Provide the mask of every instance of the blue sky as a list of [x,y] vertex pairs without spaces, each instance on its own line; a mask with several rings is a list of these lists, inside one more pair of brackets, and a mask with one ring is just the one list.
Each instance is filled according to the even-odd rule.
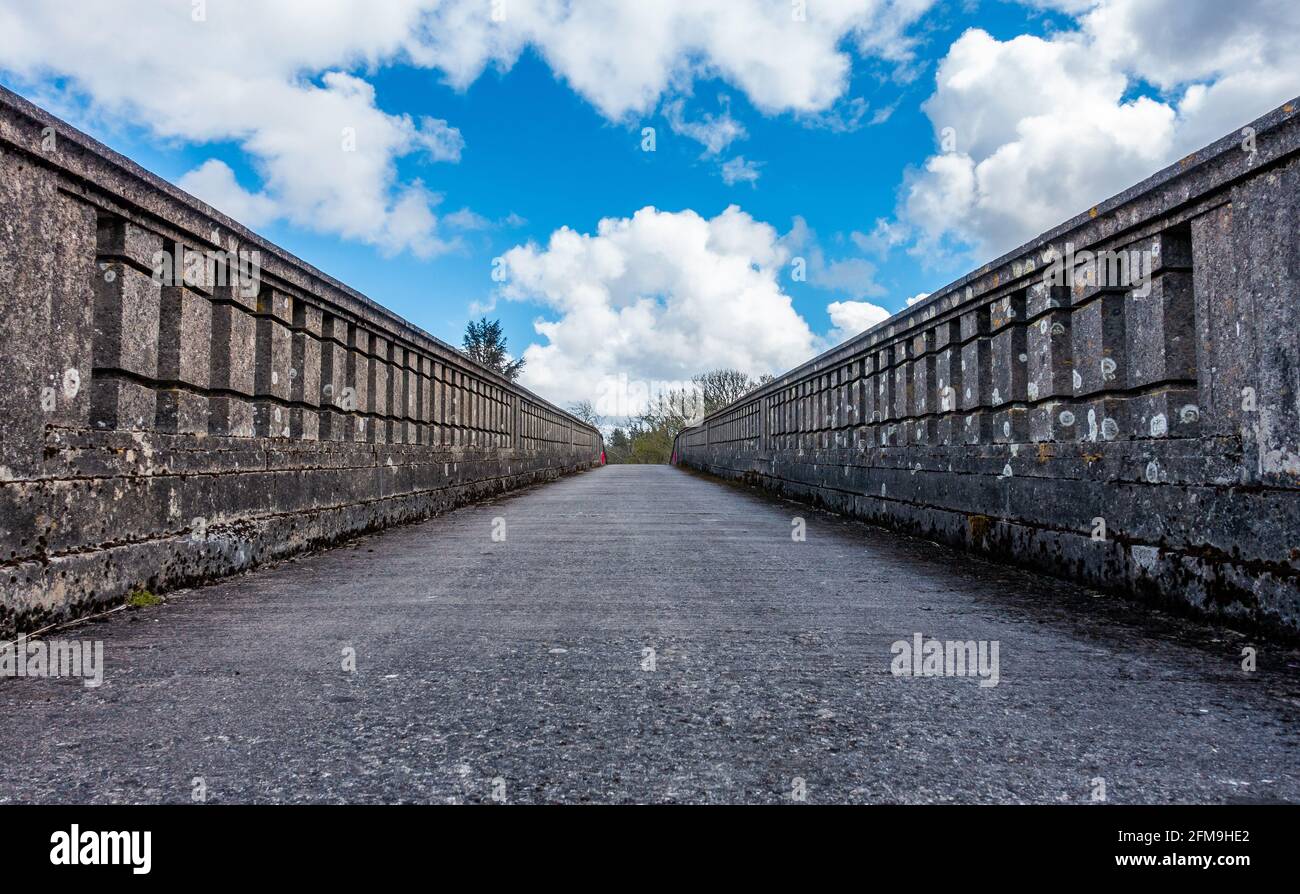
[[[1156,170],[1163,163],[1288,98],[1296,80],[1258,34],[1242,36],[1249,49],[1235,55],[1211,46],[1186,46],[1186,58],[1140,59],[1097,52],[1105,28],[1146,38],[1160,1],[909,2],[900,27],[880,24],[890,5],[864,0],[860,32],[846,25],[782,70],[782,42],[754,60],[720,39],[716,47],[686,35],[660,35],[665,63],[631,59],[644,42],[608,22],[518,23],[514,49],[471,63],[473,28],[451,26],[458,5],[480,19],[482,5],[409,3],[411,20],[360,24],[364,7],[340,3],[334,18],[312,22],[329,38],[302,36],[292,10],[280,12],[288,37],[247,52],[284,53],[283,67],[241,72],[237,51],[222,70],[222,28],[235,28],[222,0],[212,0],[196,24],[190,2],[153,4],[159,39],[196,42],[178,49],[175,72],[105,41],[67,47],[89,23],[64,24],[27,5],[1,0],[0,82],[44,105],[164,178],[193,187],[192,172],[214,159],[227,165],[243,191],[266,196],[253,229],[450,343],[458,344],[466,322],[477,310],[502,320],[514,352],[537,345],[533,386],[553,389],[576,369],[648,377],[687,376],[689,361],[653,363],[633,348],[583,356],[583,343],[608,340],[638,320],[667,342],[726,339],[726,319],[696,325],[691,301],[737,301],[735,314],[752,304],[761,326],[799,330],[796,338],[729,352],[736,366],[774,372],[904,306],[905,298],[940,287],[986,259]],[[436,223],[437,248],[423,252],[388,236],[352,232],[327,210],[349,199],[319,199],[300,150],[266,150],[294,138],[275,129],[284,114],[271,107],[240,120],[249,101],[223,103],[204,88],[247,76],[251,95],[282,87],[294,113],[337,87],[337,71],[374,90],[347,100],[393,125],[386,138],[407,140],[427,116],[459,134],[458,160],[404,147],[377,158],[392,169],[356,186],[390,203],[418,183]],[[752,231],[739,242],[769,274],[733,297],[717,284],[678,298],[712,266],[631,275],[658,309],[638,316],[620,284],[597,278],[588,286],[608,289],[610,312],[578,319],[589,294],[544,271],[548,241],[562,227],[592,235],[601,219],[627,219],[648,206],[713,222],[733,204],[775,241]],[[214,123],[170,111],[150,91],[168,83],[214,103]],[[832,92],[776,87],[840,56],[848,61],[847,75]],[[615,247],[625,265],[672,266],[672,249],[648,248],[631,236]],[[710,122],[742,127],[745,134],[713,153],[683,128]],[[607,80],[628,80],[625,93],[611,93],[584,65],[601,50],[610,54]],[[756,181],[725,182],[721,166],[739,157],[758,165]],[[492,279],[493,261],[514,249],[510,290]],[[414,50],[405,47],[418,15],[439,35]],[[936,136],[951,120],[959,151],[944,154]],[[1024,122],[1053,120],[1062,128],[1027,138]],[[793,257],[808,259],[813,272],[803,283],[790,275]],[[1215,5],[1191,3],[1177,14],[1213,18]],[[655,152],[642,151],[642,127],[655,127]],[[785,15],[785,0],[745,0]],[[538,319],[563,324],[551,337],[535,329]],[[223,196],[194,192],[240,217]],[[139,80],[120,74],[124,65],[141,67]],[[202,55],[198,76],[183,68]],[[279,215],[297,201],[308,210]]]

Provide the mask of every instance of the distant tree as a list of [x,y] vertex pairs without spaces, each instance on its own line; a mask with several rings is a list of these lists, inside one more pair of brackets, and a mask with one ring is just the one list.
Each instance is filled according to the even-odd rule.
[[674,435],[664,428],[655,428],[642,431],[632,440],[630,462],[648,464],[665,464],[669,462],[671,457]]
[[463,341],[463,352],[473,360],[495,371],[511,380],[517,379],[525,364],[525,360],[521,358],[512,360],[508,352],[507,342],[499,320],[490,320],[483,316],[480,321],[467,323]]
[[605,421],[604,416],[596,412],[592,404],[589,400],[584,400],[573,403],[569,407],[569,412],[573,415],[592,426],[598,428],[602,427]]
[[683,429],[700,421],[705,411],[701,391],[697,388],[668,390],[653,397],[636,420],[644,431],[664,430],[668,432],[670,440]]
[[651,398],[644,409],[629,421],[626,428],[615,428],[607,442],[607,454],[609,463],[666,463],[670,461],[675,437],[685,428],[699,423],[704,416],[717,411],[774,379],[767,374],[756,381],[737,369],[718,369],[699,374],[684,388],[662,392]]
[[611,464],[626,463],[631,462],[631,438],[627,430],[622,427],[615,427],[606,442],[606,448],[607,462]]
[[701,393],[704,415],[711,414],[737,400],[746,394],[774,380],[772,375],[766,374],[755,380],[750,378],[748,374],[736,369],[717,369],[697,375],[691,380]]

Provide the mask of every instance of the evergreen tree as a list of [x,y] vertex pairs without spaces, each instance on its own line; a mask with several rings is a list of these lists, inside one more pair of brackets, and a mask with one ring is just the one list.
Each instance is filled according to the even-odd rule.
[[511,380],[516,380],[526,363],[523,358],[511,360],[506,341],[499,319],[490,321],[484,316],[479,322],[470,321],[467,325],[463,341],[463,351],[470,358]]

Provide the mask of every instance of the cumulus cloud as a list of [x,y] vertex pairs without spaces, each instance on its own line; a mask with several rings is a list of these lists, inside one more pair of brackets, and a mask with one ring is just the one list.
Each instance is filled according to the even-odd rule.
[[664,94],[686,90],[696,77],[718,77],[744,92],[755,106],[766,112],[816,112],[827,108],[845,91],[852,62],[845,44],[852,44],[863,54],[903,64],[914,57],[908,30],[933,4],[933,0],[822,0],[808,5],[801,21],[791,4],[766,0],[658,0],[654,3],[572,3],[561,0],[506,4],[504,20],[491,21],[488,4],[479,0],[450,0],[436,5],[410,50],[419,63],[442,70],[453,85],[468,86],[489,66],[510,68],[527,45],[534,47],[558,75],[611,120],[651,111]]
[[506,299],[536,301],[550,312],[534,326],[546,342],[527,347],[523,383],[558,401],[593,400],[610,416],[637,412],[649,383],[683,382],[706,366],[737,368],[753,376],[782,371],[808,359],[817,350],[816,338],[780,286],[779,278],[790,256],[776,229],[732,206],[709,220],[693,211],[667,212],[647,206],[630,217],[600,220],[595,233],[581,233],[566,227],[555,231],[544,246],[531,243],[511,249],[503,257],[508,279],[501,292]]
[[[864,301],[836,301],[827,305],[827,311],[834,327],[828,335],[828,340],[833,344],[839,344],[867,330],[892,316],[892,312],[883,307],[873,303]],[[910,307],[926,299],[930,293],[921,292],[905,299],[906,306]]]
[[890,317],[890,311],[873,303],[862,301],[838,301],[827,304],[827,311],[834,327],[829,335],[830,341],[835,344],[842,343]]
[[[1037,5],[1079,14],[1077,29],[1044,38],[1022,35],[1002,42],[982,30],[969,30],[953,44],[937,70],[935,92],[923,106],[944,148],[906,176],[900,206],[900,221],[914,229],[916,254],[941,259],[951,250],[971,250],[980,260],[1001,254],[1300,93],[1300,68],[1294,64],[1292,38],[1300,23],[1300,6],[1290,0],[1247,0],[1229,5],[1181,0],[1038,0]],[[1139,95],[1142,84],[1153,85],[1159,96]]]
[[248,191],[239,184],[232,169],[224,162],[217,159],[211,159],[181,177],[178,185],[182,188],[226,214],[251,227],[258,227],[274,219],[276,215],[274,202],[264,195]]
[[943,139],[950,140],[951,151],[931,156],[906,186],[905,216],[922,231],[922,249],[933,250],[941,236],[952,235],[988,256],[1003,252],[1154,171],[1168,155],[1174,138],[1175,113],[1169,106],[1146,97],[1125,99],[1129,80],[1076,34],[1048,40],[1026,35],[1003,42],[982,31],[972,29],[954,43],[937,71],[938,90],[923,106]]
[[[934,0],[822,0],[800,21],[789,4],[759,0],[664,0],[654,3],[505,2],[500,22],[487,0],[387,0],[365,6],[346,0],[270,3],[243,0],[159,6],[154,0],[119,0],[115,3],[25,4],[0,2],[0,64],[46,98],[87,97],[86,117],[144,124],[160,136],[193,142],[232,141],[244,148],[263,182],[257,191],[241,187],[227,169],[205,162],[183,178],[215,205],[263,224],[276,215],[300,226],[374,244],[386,252],[439,253],[455,245],[439,234],[434,192],[397,178],[396,160],[408,156],[440,162],[458,162],[465,145],[459,130],[443,119],[389,114],[378,108],[373,88],[359,73],[400,61],[440,70],[450,84],[464,89],[487,68],[507,69],[531,46],[562,79],[612,121],[653,110],[664,97],[689,96],[695,78],[716,77],[735,86],[762,112],[816,112],[831,106],[845,91],[852,62],[848,48],[902,65],[914,58],[908,31]],[[676,105],[675,124],[715,156],[745,132],[727,112],[692,120]],[[723,172],[734,183],[756,180],[756,164],[734,158]]]
[[420,3],[401,0],[371,6],[363,17],[350,3],[272,4],[237,2],[208,3],[201,11],[190,4],[158,5],[147,0],[122,0],[112,4],[84,3],[73,13],[63,4],[6,4],[0,8],[0,65],[27,81],[44,83],[63,78],[72,94],[89,98],[91,116],[105,122],[142,123],[160,136],[196,142],[233,141],[247,153],[263,183],[256,192],[239,186],[229,168],[212,159],[185,175],[181,181],[223,211],[259,224],[280,216],[299,226],[370,243],[389,253],[406,250],[427,257],[450,247],[437,231],[436,195],[416,182],[399,182],[395,160],[408,155],[431,161],[457,161],[464,144],[459,132],[443,120],[385,113],[377,105],[373,85],[345,69],[376,64],[399,53],[420,20]]

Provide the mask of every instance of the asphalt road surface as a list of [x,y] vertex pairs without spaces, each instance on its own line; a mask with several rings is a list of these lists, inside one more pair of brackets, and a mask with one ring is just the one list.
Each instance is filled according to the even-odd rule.
[[[208,586],[170,595],[165,605],[125,612],[49,634],[52,638],[103,641],[104,681],[94,689],[75,679],[0,679],[0,802],[317,802],[1024,802],[1214,802],[1300,801],[1300,661],[1294,651],[1226,629],[1170,618],[1150,608],[664,466],[609,466]],[[983,644],[988,662],[963,677],[892,674],[896,642],[923,637]],[[1258,671],[1242,670],[1242,649],[1257,648]],[[992,683],[992,642],[998,643],[997,686]],[[794,540],[798,516],[806,522],[806,540]]]

